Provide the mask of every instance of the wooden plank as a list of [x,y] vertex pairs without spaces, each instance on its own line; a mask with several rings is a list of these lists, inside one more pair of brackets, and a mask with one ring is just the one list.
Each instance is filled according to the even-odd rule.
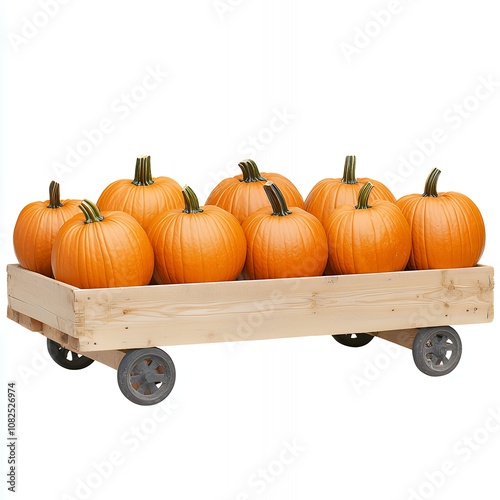
[[369,332],[373,335],[402,346],[411,349],[413,348],[413,342],[415,337],[419,331],[418,327],[412,329],[396,330],[381,332]]
[[75,298],[82,313],[76,319],[77,335],[85,335],[90,345],[79,345],[82,350],[111,350],[144,347],[292,337],[412,329],[428,326],[468,324],[493,321],[493,268],[485,265],[473,268],[419,271],[289,279],[223,282],[105,289],[75,290]]
[[80,345],[80,339],[75,338],[48,325],[42,324],[42,328],[40,332],[41,333],[48,338],[60,344],[60,345],[77,353],[81,352]]
[[112,368],[117,369],[121,361],[127,352],[126,350],[110,350],[108,351],[103,351],[85,352],[84,355],[88,357],[106,365]]
[[84,354],[85,356],[95,360],[112,368],[117,369],[122,359],[125,355],[127,351],[125,350],[121,351],[115,350],[85,352],[81,352],[79,343],[79,339],[74,338],[47,325],[42,325],[42,329],[40,331],[44,336],[58,343],[64,347],[76,353]]
[[74,291],[78,289],[39,274],[24,269],[18,265],[7,265],[8,299],[9,306],[14,310],[68,334],[74,335],[75,315],[76,317]]
[[7,306],[7,318],[12,320],[31,331],[42,332],[42,324],[41,322],[12,309],[10,306]]

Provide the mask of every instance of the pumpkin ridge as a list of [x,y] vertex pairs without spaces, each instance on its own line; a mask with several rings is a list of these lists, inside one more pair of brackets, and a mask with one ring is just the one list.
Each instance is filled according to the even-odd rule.
[[[42,225],[40,220],[35,220],[35,217],[30,217],[30,221],[24,234],[25,235],[25,239],[22,246],[26,249],[29,249],[29,254],[33,260],[37,270],[39,267],[39,260],[32,241],[37,241],[39,232]],[[42,218],[46,215],[42,212]],[[30,237],[33,231],[34,236]],[[32,230],[32,224],[35,227]]]
[[237,200],[242,193],[246,196],[246,206],[248,206],[251,197],[250,194],[251,193],[249,189],[240,189],[240,184],[235,184],[227,189],[226,193],[228,193],[228,203],[224,203],[228,211],[232,213],[234,209],[237,213],[238,220],[242,216],[240,208],[236,209],[238,206]]
[[[92,228],[96,234],[92,235],[94,239],[98,239],[101,243],[100,245],[96,245],[100,258],[100,273],[103,273],[105,277],[105,281],[113,287],[115,283],[115,273],[117,273],[110,258],[110,254],[115,253],[122,254],[122,250],[123,242],[121,238],[118,238],[116,227],[111,216],[105,218],[106,229],[108,233],[112,233],[112,237],[106,236],[104,234],[102,224],[97,224]],[[89,246],[87,252],[92,251],[95,255],[96,249],[90,249],[90,238],[86,235],[86,241]],[[109,247],[110,239],[114,248]],[[120,241],[120,246],[116,246],[116,241]]]
[[[443,206],[441,202],[443,200],[441,196],[439,196],[440,210],[444,216],[448,229],[447,234],[451,235],[451,232],[453,228],[453,224],[450,220],[450,215],[449,210],[447,206]],[[456,260],[456,248],[452,239],[442,243],[449,246],[448,251],[451,256],[451,262],[454,264]],[[435,242],[438,243],[440,242]]]
[[[463,211],[457,211],[457,207],[453,196],[445,196],[445,200],[447,197],[451,203],[448,204],[453,212],[454,217],[457,222],[457,229],[459,230],[454,232],[458,237],[459,242],[457,246],[453,240],[452,245],[451,245],[453,249],[452,256],[456,254],[458,249],[460,254],[459,257],[458,262],[464,262],[464,243],[467,239],[464,233],[464,225],[468,223],[463,216]],[[456,259],[452,259],[453,263],[456,264]],[[445,195],[447,193],[442,193],[441,196]],[[471,242],[467,242],[468,244]]]
[[[224,219],[217,219],[218,223],[224,242],[225,254],[228,255],[233,254],[235,249],[233,244],[229,238],[229,232],[232,231],[236,224],[240,224],[230,213],[224,214]],[[246,254],[246,238],[242,246]],[[242,265],[238,274],[240,274],[242,270],[243,266]]]
[[[126,219],[116,223],[112,215],[107,218],[107,223],[110,227],[109,231],[112,232],[112,238],[107,238],[104,242],[102,250],[103,264],[106,271],[106,279],[108,279],[107,271],[110,269],[112,274],[113,281],[116,276],[120,276],[124,274],[124,270],[128,274],[130,267],[130,261],[135,261],[137,257],[137,245],[132,236],[133,225]],[[117,261],[112,259],[112,255],[118,253],[122,257]],[[118,252],[116,246],[117,240],[119,243]],[[102,234],[103,227],[99,227]],[[126,271],[122,268],[126,267]],[[131,255],[132,250],[134,255]]]
[[[73,250],[76,254],[77,258],[75,259],[76,265],[76,272],[77,276],[84,276],[85,278],[82,282],[80,277],[80,282],[78,286],[84,288],[88,286],[87,269],[86,265],[82,271],[81,267],[84,263],[82,261],[81,249],[83,245],[84,231],[81,229],[85,226],[81,226],[75,231],[70,231],[76,234],[77,240],[77,244],[75,245]],[[66,276],[69,272],[69,263],[65,258],[63,261],[63,268],[65,272],[64,279],[67,279]]]
[[[297,217],[292,217],[292,219],[295,224],[297,233],[300,235],[300,240],[302,248],[306,248],[307,242],[312,240],[315,241],[315,244],[311,250],[312,255],[306,255],[305,260],[303,258],[304,266],[309,265],[308,257],[316,258],[317,251],[319,243],[316,240],[314,232],[311,226],[313,224],[317,226],[315,221],[318,220],[313,216],[305,211],[303,212],[308,215],[304,216],[311,222],[303,225],[302,220]],[[321,227],[324,232],[323,226],[319,223]],[[318,226],[316,230],[320,230]],[[326,261],[325,266],[326,268]]]
[[[387,236],[387,226],[386,222],[385,217],[380,216],[380,214],[374,210],[370,210],[367,213],[367,217],[369,218],[371,226],[373,232],[374,242],[374,247],[379,249],[381,239],[385,236]],[[380,270],[381,266],[379,253],[378,251],[368,252],[366,253],[373,255],[375,259],[375,269]],[[383,259],[386,256],[382,256]]]
[[[462,255],[462,262],[466,261],[470,263],[470,257],[472,257],[472,252],[474,252],[474,261],[478,262],[481,257],[484,250],[484,245],[473,243],[479,241],[484,242],[485,240],[484,222],[480,210],[470,198],[460,193],[453,193],[453,196],[449,196],[457,213],[459,213],[462,220],[462,224],[466,225],[465,229],[461,227],[464,232],[464,240],[468,244],[461,249],[469,247],[470,251],[468,255],[469,259],[465,259]],[[473,223],[474,229],[470,228]],[[474,235],[471,237],[471,232]],[[480,219],[481,224],[478,223]]]
[[[357,255],[354,251],[354,244],[351,248],[349,245],[342,245],[342,252],[349,250],[348,253],[351,262],[355,273],[359,273],[358,268],[356,255]],[[359,235],[354,222],[354,217],[350,217],[349,233],[352,235],[352,241],[356,243],[359,239]],[[340,263],[340,267],[343,275],[347,271],[346,267]],[[341,262],[349,262],[343,258]],[[344,218],[347,218],[347,214],[346,214]]]

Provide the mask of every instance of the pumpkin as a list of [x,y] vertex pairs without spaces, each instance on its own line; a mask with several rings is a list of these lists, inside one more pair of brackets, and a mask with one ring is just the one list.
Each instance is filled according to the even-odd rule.
[[409,224],[397,205],[385,200],[376,200],[368,204],[371,191],[375,187],[368,181],[361,189],[358,196],[358,201],[356,205],[344,205],[336,208],[327,220],[327,232],[329,251],[329,263],[332,270],[335,274],[372,273],[379,272],[401,271],[405,269],[411,252],[411,236]]
[[60,200],[60,184],[52,180],[49,187],[49,200],[42,202],[33,202],[24,207],[17,218],[13,234],[13,243],[15,254],[20,265],[27,269],[53,278],[51,266],[51,253],[54,240],[59,229],[66,220],[79,213],[80,200]]
[[268,206],[260,209],[245,219],[242,225],[247,241],[247,256],[243,276],[252,279],[284,278],[321,275],[324,271],[328,255],[327,241],[325,231],[319,220],[315,217],[299,207],[288,208],[285,198],[278,186],[271,181],[267,181],[264,185],[264,192],[268,199]]
[[342,205],[348,205],[352,206],[356,205],[361,188],[369,181],[374,187],[371,197],[372,201],[381,199],[396,203],[396,199],[390,190],[381,182],[368,178],[356,178],[356,156],[347,156],[345,160],[343,178],[327,178],[320,181],[314,186],[306,198],[305,203],[305,209],[314,215],[322,222],[325,227],[328,218],[335,208]]
[[175,181],[168,177],[152,177],[150,156],[137,157],[134,180],[124,179],[115,181],[105,188],[97,202],[97,206],[102,210],[123,211],[130,214],[145,228],[150,221],[159,213],[176,208],[182,208],[184,204],[181,192],[181,186]]
[[411,229],[412,239],[412,250],[408,266],[411,269],[433,269],[467,267],[476,266],[484,250],[486,235],[484,222],[479,209],[470,198],[463,194],[456,192],[437,192],[437,182],[441,171],[435,167],[427,178],[423,194],[412,194],[401,197],[397,203],[408,221]]
[[239,163],[242,174],[237,176],[225,179],[218,184],[209,195],[206,201],[206,205],[216,205],[232,213],[241,223],[251,214],[261,207],[268,206],[268,199],[262,187],[268,179],[279,184],[287,202],[292,206],[304,208],[304,202],[302,196],[292,182],[282,175],[275,173],[260,173],[256,163],[252,160],[246,160]]
[[197,196],[189,186],[185,186],[182,190],[185,206],[183,210],[174,210],[158,215],[148,226],[147,232],[154,250],[155,260],[155,281],[160,284],[224,281],[236,279],[242,270],[246,255],[246,240],[240,224],[233,215],[219,207],[210,205],[200,207]]
[[153,250],[145,231],[131,215],[120,211],[100,211],[98,206],[85,199],[79,206],[82,212],[68,220],[62,225],[55,239],[51,259],[54,278],[79,288],[96,288],[140,286],[149,284],[153,272],[154,262]]

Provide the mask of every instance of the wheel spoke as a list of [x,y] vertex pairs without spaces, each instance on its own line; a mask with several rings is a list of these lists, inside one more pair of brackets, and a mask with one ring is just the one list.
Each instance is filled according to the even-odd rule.
[[133,374],[135,375],[131,375],[129,379],[132,384],[139,382],[140,382],[143,376],[142,374]]
[[68,354],[69,350],[63,347],[62,346],[59,352],[62,358],[67,359]]
[[145,394],[145,391],[148,386],[148,384],[146,383],[142,383],[136,390],[137,392],[143,395]]
[[152,395],[158,391],[158,388],[155,383],[149,383],[147,386],[149,389],[151,395]]
[[161,364],[157,360],[153,358],[148,368],[151,370],[156,370],[160,365]]
[[79,354],[72,351],[70,351],[71,353],[71,359],[72,357],[71,361],[73,361],[73,362],[79,359],[80,359],[80,355]]
[[430,358],[429,356],[431,366],[435,367],[440,365],[442,361],[442,358],[434,353],[431,353]]
[[138,364],[134,366],[134,372],[141,373],[145,374],[144,373],[149,369],[149,365],[147,363],[145,359],[143,359]]

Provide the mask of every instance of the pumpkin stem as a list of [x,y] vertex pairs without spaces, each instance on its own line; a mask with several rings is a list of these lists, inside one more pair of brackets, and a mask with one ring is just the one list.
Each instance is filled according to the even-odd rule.
[[268,180],[261,176],[259,169],[254,161],[249,159],[250,160],[245,160],[239,163],[239,166],[243,173],[243,178],[239,181],[248,183],[260,181],[264,181]]
[[185,213],[191,214],[196,213],[200,213],[204,211],[199,207],[199,202],[197,197],[193,190],[187,185],[183,187],[182,192],[184,199],[185,203],[185,207],[183,211]]
[[355,208],[358,209],[362,210],[363,209],[368,209],[372,207],[368,204],[370,194],[372,189],[374,187],[372,183],[368,182],[361,188],[361,189],[358,196],[358,203]]
[[62,207],[63,205],[60,200],[60,187],[59,183],[56,182],[52,180],[49,186],[49,205],[47,205],[47,208],[51,208],[54,209]]
[[152,176],[151,169],[151,161],[150,156],[144,156],[137,158],[136,163],[134,180],[131,183],[137,186],[146,186],[150,185],[154,183]]
[[267,181],[264,185],[264,189],[272,207],[273,211],[272,216],[284,216],[288,215],[292,213],[288,208],[284,197],[281,191],[276,184],[271,181]]
[[343,175],[342,179],[342,183],[349,184],[354,184],[358,183],[355,175],[356,163],[356,156],[346,156]]
[[100,212],[99,208],[95,204],[90,201],[85,199],[79,206],[79,207],[85,215],[86,219],[84,222],[86,224],[91,223],[103,221],[104,217]]
[[438,168],[434,168],[429,175],[426,181],[424,190],[423,197],[438,197],[437,186],[437,182],[441,172]]

